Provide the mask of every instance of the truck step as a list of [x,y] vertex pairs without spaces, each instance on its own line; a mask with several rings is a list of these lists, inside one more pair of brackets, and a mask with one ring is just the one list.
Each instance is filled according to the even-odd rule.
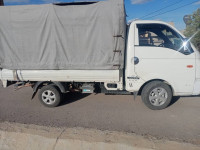
[[102,93],[105,93],[105,95],[133,95],[133,93],[126,91],[122,91],[116,90],[118,91],[106,91]]

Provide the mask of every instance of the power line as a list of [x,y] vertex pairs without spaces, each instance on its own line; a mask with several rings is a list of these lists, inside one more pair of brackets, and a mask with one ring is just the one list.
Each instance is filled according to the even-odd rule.
[[172,9],[168,11],[166,11],[162,13],[160,13],[156,15],[149,17],[144,17],[147,18],[151,18],[161,15],[165,14],[169,12],[174,11],[176,10],[184,7],[195,3],[199,1],[200,0],[195,0],[197,1],[194,1],[190,3],[183,5],[174,9]]
[[140,19],[146,18],[147,16],[151,16],[150,15],[160,11],[164,9],[168,8],[177,4],[183,1],[184,0],[180,0],[172,4],[166,6],[157,10],[150,13],[139,18]]

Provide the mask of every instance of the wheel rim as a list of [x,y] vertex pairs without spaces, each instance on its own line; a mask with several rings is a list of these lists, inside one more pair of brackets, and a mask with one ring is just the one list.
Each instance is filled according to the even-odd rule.
[[159,87],[154,89],[150,92],[149,96],[149,100],[152,105],[156,106],[160,106],[164,104],[165,104],[166,100],[167,102],[168,95],[167,91],[163,88]]
[[49,90],[47,90],[43,92],[42,95],[42,101],[47,104],[50,105],[54,103],[55,103],[56,99],[55,93]]

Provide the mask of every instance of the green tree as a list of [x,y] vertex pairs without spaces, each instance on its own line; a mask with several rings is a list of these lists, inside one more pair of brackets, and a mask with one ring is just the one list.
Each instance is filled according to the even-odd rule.
[[193,36],[194,34],[196,35],[192,38],[191,42],[197,47],[197,43],[198,45],[200,42],[200,7],[198,10],[197,8],[197,12],[196,10],[191,16],[190,14],[190,20],[189,18],[188,24],[184,33],[185,36],[189,38]]

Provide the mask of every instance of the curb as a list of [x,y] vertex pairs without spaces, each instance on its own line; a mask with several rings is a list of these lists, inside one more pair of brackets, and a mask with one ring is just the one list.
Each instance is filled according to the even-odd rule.
[[4,122],[0,124],[0,150],[39,150],[37,149],[46,150],[108,150],[166,150],[170,149],[171,150],[200,150],[199,146],[187,143],[182,143],[174,141],[162,140],[158,140],[151,138],[147,138],[138,135],[120,132],[110,131],[102,131],[93,129],[75,128],[60,128],[46,127],[34,125],[27,125],[16,123],[12,123]]

